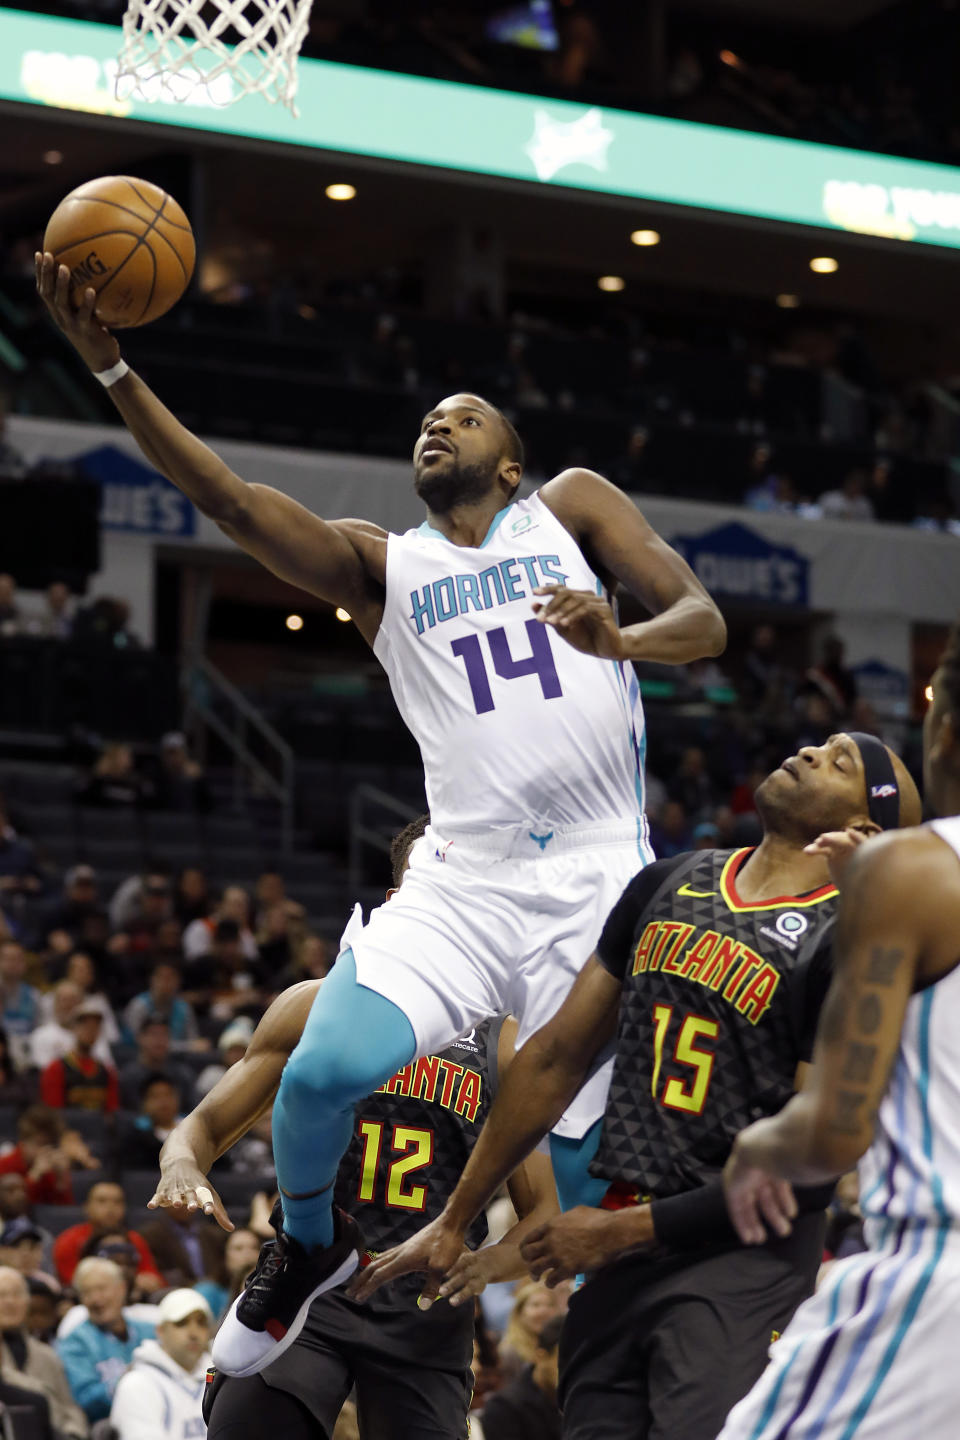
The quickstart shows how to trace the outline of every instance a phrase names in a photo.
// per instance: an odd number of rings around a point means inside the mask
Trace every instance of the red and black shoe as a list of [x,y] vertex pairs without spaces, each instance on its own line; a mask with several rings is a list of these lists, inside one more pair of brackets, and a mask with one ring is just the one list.
[[334,1242],[329,1246],[307,1249],[284,1232],[262,1246],[258,1262],[243,1291],[228,1312],[213,1342],[212,1358],[217,1370],[233,1376],[249,1376],[267,1367],[293,1344],[302,1328],[312,1301],[322,1294],[345,1282],[355,1271],[364,1248],[359,1228],[351,1216],[334,1208]]

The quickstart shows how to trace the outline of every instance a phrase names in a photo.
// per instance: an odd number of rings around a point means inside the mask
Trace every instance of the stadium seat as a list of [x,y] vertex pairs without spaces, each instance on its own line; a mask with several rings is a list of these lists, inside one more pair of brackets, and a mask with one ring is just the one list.
[[[228,1172],[218,1174],[216,1187],[226,1207],[243,1212],[242,1218],[245,1220],[254,1196],[258,1193],[264,1192],[271,1194],[275,1189],[274,1182],[257,1175],[235,1175]],[[234,1216],[234,1223],[239,1223],[238,1218]]]
[[3,1138],[12,1140],[16,1133],[17,1120],[23,1107],[14,1105],[1,1105],[0,1110],[0,1134]]
[[127,1202],[128,1212],[145,1210],[146,1204],[155,1191],[160,1171],[152,1170],[128,1170],[121,1175],[121,1182]]
[[98,1111],[90,1111],[71,1108],[61,1111],[66,1127],[77,1131],[95,1157],[103,1163],[109,1160],[112,1148],[114,1127],[112,1118]]
[[84,1204],[92,1187],[102,1181],[110,1180],[112,1177],[109,1171],[102,1167],[96,1170],[75,1170],[71,1172],[71,1181],[75,1202],[79,1204]]
[[80,1205],[38,1205],[33,1208],[32,1217],[37,1226],[48,1231],[55,1236],[74,1225],[83,1223],[86,1218],[84,1207]]

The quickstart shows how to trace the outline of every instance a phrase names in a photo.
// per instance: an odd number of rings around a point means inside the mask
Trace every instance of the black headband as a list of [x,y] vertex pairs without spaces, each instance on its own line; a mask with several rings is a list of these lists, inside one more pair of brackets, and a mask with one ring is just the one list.
[[888,750],[878,738],[863,732],[847,732],[856,745],[862,758],[868,811],[871,820],[885,830],[899,827],[900,819],[900,794],[893,764]]

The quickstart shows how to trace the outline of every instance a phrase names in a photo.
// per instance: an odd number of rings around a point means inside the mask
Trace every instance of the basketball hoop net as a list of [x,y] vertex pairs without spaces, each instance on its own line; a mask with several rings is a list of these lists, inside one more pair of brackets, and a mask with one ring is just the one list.
[[312,0],[129,0],[123,20],[123,40],[115,83],[116,98],[226,105],[258,92],[272,103],[283,103],[296,116],[297,57],[307,30]]

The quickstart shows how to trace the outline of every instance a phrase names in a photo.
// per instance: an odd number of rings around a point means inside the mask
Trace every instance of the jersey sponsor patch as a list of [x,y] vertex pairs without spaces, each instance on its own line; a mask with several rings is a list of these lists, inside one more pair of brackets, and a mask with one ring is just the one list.
[[793,950],[805,936],[810,924],[808,917],[798,912],[788,911],[778,916],[773,927],[763,925],[759,928],[761,934]]

